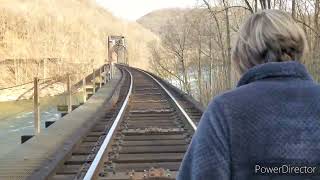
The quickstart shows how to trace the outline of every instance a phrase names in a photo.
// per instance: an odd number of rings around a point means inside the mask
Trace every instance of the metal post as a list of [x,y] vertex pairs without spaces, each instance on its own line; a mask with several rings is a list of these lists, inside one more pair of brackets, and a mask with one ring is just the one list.
[[43,79],[46,79],[46,59],[43,59]]
[[108,80],[111,80],[112,79],[111,72],[111,67],[112,69],[111,64],[110,62],[108,69]]
[[108,71],[107,73],[107,68],[105,64],[104,67],[104,82],[106,85],[107,81],[107,75]]
[[66,75],[68,76],[67,79],[67,86],[68,100],[68,112],[69,114],[72,110],[72,98],[71,83],[71,79],[70,74]]
[[117,48],[116,52],[117,56],[116,61],[117,65],[119,62],[119,50]]
[[102,79],[101,72],[102,74],[101,68],[100,66],[99,71],[99,88],[101,88],[102,84],[101,83]]
[[126,49],[124,47],[124,61],[126,65],[128,65],[126,53]]
[[39,134],[40,132],[40,112],[39,95],[39,89],[38,84],[39,80],[36,76],[34,79],[34,122],[35,134]]
[[112,60],[111,44],[112,41],[111,40],[110,36],[108,36],[108,44],[107,42],[108,46],[108,52],[107,50],[108,54],[108,63],[111,64]]
[[86,78],[84,77],[82,81],[83,81],[83,102],[86,102],[87,98],[86,87]]
[[93,86],[93,94],[95,94],[95,69],[93,69],[93,76],[92,80]]
[[114,63],[112,61],[110,68],[110,79],[112,79],[114,75]]

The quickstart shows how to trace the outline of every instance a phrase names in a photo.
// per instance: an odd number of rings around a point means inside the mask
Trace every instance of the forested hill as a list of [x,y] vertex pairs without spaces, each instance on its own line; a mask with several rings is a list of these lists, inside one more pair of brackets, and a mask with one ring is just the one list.
[[[92,0],[34,0],[30,1],[20,0],[1,0],[0,7],[0,72],[3,76],[0,77],[0,87],[10,86],[32,80],[36,76],[40,76],[43,71],[37,60],[44,58],[57,58],[62,60],[61,64],[63,68],[67,67],[68,63],[81,63],[86,64],[90,63],[97,66],[103,63],[107,57],[107,47],[106,42],[108,35],[125,35],[128,42],[130,65],[142,68],[148,68],[148,54],[146,47],[147,43],[153,40],[157,37],[151,32],[135,22],[127,22],[117,18],[103,8],[98,5]],[[55,69],[50,69],[51,63],[47,70],[47,77],[55,76]],[[7,61],[7,59],[20,59],[13,63]],[[80,70],[70,65],[71,70],[73,68],[78,72]],[[92,66],[87,66],[92,72]],[[52,64],[52,67],[60,66]]]
[[137,22],[146,28],[157,34],[161,34],[162,32],[161,28],[165,25],[170,21],[172,21],[176,18],[181,16],[189,10],[190,9],[173,8],[169,8],[167,9],[162,9],[153,11],[145,15],[137,20]]

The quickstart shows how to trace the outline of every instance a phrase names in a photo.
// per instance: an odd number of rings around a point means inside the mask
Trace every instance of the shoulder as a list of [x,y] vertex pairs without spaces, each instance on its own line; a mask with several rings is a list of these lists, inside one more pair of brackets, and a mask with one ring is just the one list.
[[246,85],[229,90],[214,97],[209,104],[206,111],[204,115],[209,116],[215,116],[218,118],[227,119],[231,116],[230,115],[235,113],[236,112],[242,112],[242,110],[246,109],[246,105],[251,104],[255,104],[257,101],[258,97],[259,97],[263,96],[264,92],[263,93],[264,90],[256,85],[252,84],[247,84],[249,85]]
[[209,128],[215,129],[223,124],[228,124],[228,119],[227,121],[228,116],[228,112],[230,108],[230,104],[231,104],[235,101],[233,97],[237,96],[238,92],[237,90],[230,90],[225,92],[214,97],[210,102],[207,107],[207,108],[202,117],[200,123],[205,124],[205,128],[211,129]]
[[244,103],[248,101],[256,101],[255,97],[259,97],[267,93],[265,93],[271,87],[263,82],[255,82],[257,83],[252,83],[241,86],[224,92],[214,97],[209,105],[214,106],[225,106]]
[[239,100],[242,96],[248,94],[249,91],[253,89],[252,87],[248,87],[248,85],[239,87],[229,90],[228,90],[220,94],[215,96],[211,101],[208,106],[208,109],[216,108],[226,106],[228,106],[228,104],[232,104],[235,101]]

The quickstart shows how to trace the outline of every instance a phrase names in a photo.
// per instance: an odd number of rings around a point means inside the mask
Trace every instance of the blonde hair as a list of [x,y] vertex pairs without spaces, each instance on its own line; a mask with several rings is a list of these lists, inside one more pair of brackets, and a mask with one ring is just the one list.
[[277,62],[293,60],[300,61],[304,53],[308,49],[305,35],[303,31],[290,15],[285,12],[278,10],[263,10],[251,15],[242,26],[239,32],[238,38],[232,52],[232,59],[240,72],[242,74],[250,68],[256,65],[271,62]]

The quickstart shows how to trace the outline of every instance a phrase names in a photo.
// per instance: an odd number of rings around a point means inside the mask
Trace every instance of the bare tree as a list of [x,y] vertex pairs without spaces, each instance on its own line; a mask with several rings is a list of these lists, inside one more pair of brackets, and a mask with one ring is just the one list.
[[295,0],[292,0],[292,16],[295,20],[296,16],[296,4]]
[[182,17],[182,23],[178,25],[170,23],[165,27],[165,32],[163,36],[162,37],[162,41],[163,47],[175,57],[178,61],[181,69],[181,73],[183,81],[183,86],[185,91],[189,94],[190,94],[190,85],[188,77],[187,69],[186,67],[188,55],[187,53],[188,43],[187,39],[191,29],[191,25],[187,23],[186,22],[186,17],[184,16]]
[[[163,30],[163,34],[161,37],[160,47],[156,50],[158,55],[154,55],[153,61],[157,63],[154,67],[158,69],[158,73],[172,78],[178,81],[181,85],[182,89],[194,96],[201,102],[206,105],[212,97],[234,86],[235,81],[231,78],[234,70],[231,65],[231,45],[232,36],[236,34],[241,24],[247,15],[256,12],[260,9],[280,9],[291,14],[303,29],[306,35],[310,49],[309,53],[305,57],[303,61],[316,80],[320,81],[320,63],[319,59],[320,55],[318,51],[320,47],[320,32],[319,17],[320,9],[319,0],[303,0],[299,1],[275,0],[243,0],[239,1],[231,0],[220,0],[211,5],[208,0],[203,0],[204,8],[186,10],[183,17],[179,17],[167,23]],[[197,92],[191,91],[191,87],[197,90]]]

